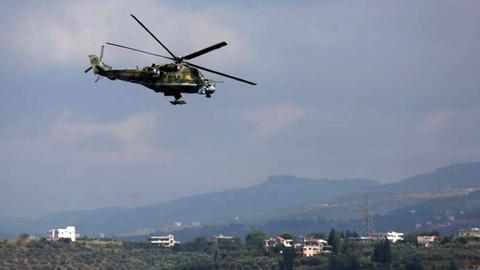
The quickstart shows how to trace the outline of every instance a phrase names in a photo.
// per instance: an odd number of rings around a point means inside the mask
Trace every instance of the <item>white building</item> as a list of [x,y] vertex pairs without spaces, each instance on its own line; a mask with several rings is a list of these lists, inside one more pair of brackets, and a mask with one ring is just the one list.
[[420,247],[428,247],[434,244],[438,239],[438,237],[434,235],[430,236],[426,235],[427,236],[417,236],[417,246]]
[[468,230],[460,230],[457,235],[457,237],[467,237],[476,238],[480,238],[480,228],[472,228]]
[[318,238],[305,238],[304,241],[304,245],[328,245],[328,242],[326,240]]
[[282,245],[286,247],[294,247],[295,244],[293,239],[285,239],[279,236],[275,237],[264,240],[264,246],[267,252],[271,252],[275,246],[280,245]]
[[233,236],[229,236],[221,234],[213,236],[214,239],[219,240],[234,240],[235,237]]
[[295,248],[297,254],[307,257],[315,256],[321,254],[328,253],[332,253],[332,247],[327,244],[329,243],[325,240],[317,238],[307,238],[303,239],[303,242],[297,242],[292,239],[286,239],[282,237],[278,236],[277,237],[266,239],[264,243],[265,250],[268,252],[272,252],[276,246],[282,245],[282,246]]
[[65,228],[61,228],[53,229],[49,230],[49,238],[53,240],[64,239],[69,239],[73,242],[77,241],[76,240],[76,230],[74,226],[68,226]]
[[360,236],[356,237],[350,237],[349,236],[348,241],[352,242],[356,242],[364,244],[368,244],[375,239],[371,238],[373,237],[365,236]]
[[270,252],[271,252],[276,245],[277,243],[275,239],[276,238],[268,238],[270,239],[265,239],[264,241],[264,245],[265,251]]
[[274,239],[276,239],[277,244],[280,244],[286,247],[293,247],[294,245],[294,240],[292,239],[286,239],[282,237],[278,236]]
[[303,245],[302,250],[302,255],[306,257],[309,257],[318,255],[322,253],[322,247],[317,245]]
[[329,246],[327,241],[323,239],[310,238],[306,238],[305,240],[304,238],[303,244],[301,248],[302,254],[303,256],[308,257],[315,256],[324,253],[331,253],[331,246]]
[[381,233],[373,233],[369,236],[373,239],[371,240],[383,240],[388,239],[390,242],[394,243],[396,242],[405,239],[403,238],[404,234],[402,233],[400,233],[392,231],[391,232]]
[[175,246],[175,245],[180,243],[179,241],[175,241],[174,236],[175,235],[170,234],[169,235],[161,236],[151,236],[149,240],[151,244],[157,244],[163,247],[170,248]]
[[201,223],[197,221],[195,221],[191,223],[192,227],[200,227]]

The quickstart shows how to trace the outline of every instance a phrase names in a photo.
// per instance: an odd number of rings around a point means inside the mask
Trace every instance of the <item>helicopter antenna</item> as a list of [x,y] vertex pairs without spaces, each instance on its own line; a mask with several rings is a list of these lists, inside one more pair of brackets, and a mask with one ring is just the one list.
[[130,14],[149,34],[167,51],[174,59],[179,59],[179,57],[178,57],[171,52],[154,34],[138,19],[132,14]]
[[101,48],[100,56],[99,59],[102,60],[104,52],[104,45],[102,45]]

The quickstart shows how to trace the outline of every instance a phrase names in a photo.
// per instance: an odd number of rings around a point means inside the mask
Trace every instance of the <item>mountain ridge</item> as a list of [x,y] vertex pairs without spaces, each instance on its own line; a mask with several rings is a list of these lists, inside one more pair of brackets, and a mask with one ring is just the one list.
[[[456,188],[463,188],[480,186],[480,162],[470,162],[468,163],[459,163],[440,168],[433,172],[415,175],[404,179],[396,183],[381,184],[373,180],[355,178],[337,180],[321,179],[317,180],[287,175],[275,175],[260,183],[249,187],[193,195],[166,202],[132,208],[122,207],[113,207],[88,210],[61,212],[44,216],[30,222],[23,219],[3,219],[0,223],[0,232],[10,234],[24,232],[43,233],[50,228],[74,224],[83,235],[95,235],[99,233],[116,234],[162,230],[167,231],[177,221],[187,225],[192,223],[209,224],[218,224],[232,222],[232,220],[248,220],[256,216],[269,218],[269,213],[286,213],[287,209],[299,209],[297,216],[304,219],[308,212],[301,213],[302,208],[309,207],[314,211],[309,213],[311,218],[342,218],[342,210],[344,222],[360,211],[361,201],[365,194],[372,194],[372,202],[379,205],[378,211],[388,212],[396,209],[382,208],[393,200],[410,192],[446,191]],[[406,197],[404,206],[420,202],[422,198],[414,200]]]

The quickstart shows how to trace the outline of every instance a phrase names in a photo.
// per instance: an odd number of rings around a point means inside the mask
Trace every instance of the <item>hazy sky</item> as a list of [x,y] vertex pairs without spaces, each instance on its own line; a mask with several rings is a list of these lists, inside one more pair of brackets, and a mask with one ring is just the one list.
[[[0,13],[0,215],[35,217],[49,212],[110,206],[135,206],[173,199],[180,196],[247,186],[263,181],[271,174],[290,174],[315,178],[337,178],[358,177],[392,181],[452,163],[480,159],[480,2],[475,0],[387,1],[194,1],[105,1],[1,1]],[[258,86],[252,86],[205,73],[210,78],[224,81],[211,100],[199,95],[186,95],[186,106],[170,106],[170,99],[138,85],[104,79],[94,85],[95,75],[82,73],[88,66],[88,54],[99,53],[100,45],[107,41],[120,43],[159,53],[165,53],[159,45],[132,20],[130,13],[136,14],[175,54],[183,55],[223,40],[229,42],[228,46],[198,58],[193,62],[258,82]],[[164,60],[107,46],[103,61],[117,68],[149,65]]]

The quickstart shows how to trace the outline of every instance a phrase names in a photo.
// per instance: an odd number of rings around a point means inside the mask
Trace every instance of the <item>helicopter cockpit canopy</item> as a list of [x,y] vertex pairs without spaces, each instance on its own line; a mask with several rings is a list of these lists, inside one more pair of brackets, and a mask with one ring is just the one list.
[[153,63],[152,66],[148,66],[143,69],[143,70],[148,72],[150,75],[155,76],[160,76],[161,72]]

